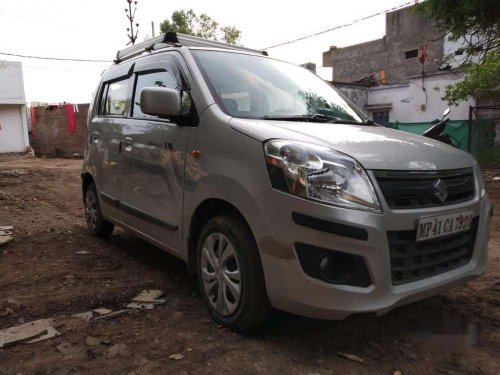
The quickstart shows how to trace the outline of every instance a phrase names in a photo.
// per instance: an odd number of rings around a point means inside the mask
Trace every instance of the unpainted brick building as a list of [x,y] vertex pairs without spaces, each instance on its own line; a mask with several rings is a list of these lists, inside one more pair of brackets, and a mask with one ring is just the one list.
[[427,40],[428,44],[428,55],[425,65],[425,71],[429,74],[438,70],[443,61],[444,32],[440,31],[434,22],[426,19],[415,11],[414,7],[408,7],[386,14],[386,34],[383,38],[343,48],[331,47],[329,51],[323,52],[323,67],[333,67],[333,81],[353,83],[375,75],[380,83],[407,83],[409,78],[422,72],[422,65],[418,62],[419,49]]
[[35,125],[30,134],[30,145],[34,150],[36,155],[46,155],[69,156],[76,154],[83,156],[84,150],[84,144],[86,137],[86,126],[89,104],[78,104],[78,110],[75,114],[76,126],[76,131],[71,133],[69,127],[67,114],[64,107],[51,106],[47,107],[35,107]]

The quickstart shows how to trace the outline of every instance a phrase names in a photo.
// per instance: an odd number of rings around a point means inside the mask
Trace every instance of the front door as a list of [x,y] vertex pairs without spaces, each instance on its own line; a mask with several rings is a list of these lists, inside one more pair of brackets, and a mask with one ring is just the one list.
[[182,237],[182,211],[185,155],[189,133],[192,128],[178,125],[171,121],[142,113],[140,106],[140,93],[144,87],[166,87],[182,91],[182,82],[180,68],[173,56],[165,53],[155,57],[151,57],[142,62],[140,60],[136,62],[133,75],[134,89],[132,94],[131,111],[130,116],[123,128],[122,159],[123,164],[121,209],[127,216],[126,223],[174,251],[179,251]]

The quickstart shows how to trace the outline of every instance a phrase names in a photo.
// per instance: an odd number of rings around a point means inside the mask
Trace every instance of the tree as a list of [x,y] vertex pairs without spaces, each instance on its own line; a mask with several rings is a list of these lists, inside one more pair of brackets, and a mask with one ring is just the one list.
[[460,68],[465,72],[465,79],[456,84],[447,86],[443,99],[450,104],[456,104],[473,96],[500,95],[500,7],[497,0],[427,0],[417,5],[417,9],[427,17],[433,19],[442,30],[447,33],[447,37],[453,41],[464,40],[464,45],[457,52],[464,55]]
[[485,55],[484,60],[480,63],[466,62],[463,67],[466,74],[465,79],[453,85],[448,85],[445,89],[445,94],[443,98],[451,105],[456,105],[461,101],[466,100],[470,97],[500,96],[500,55],[498,51],[491,51]]
[[170,20],[168,19],[164,20],[160,25],[160,31],[163,33],[170,31],[196,36],[207,39],[216,40],[222,40],[230,44],[237,44],[241,36],[241,31],[234,26],[228,26],[220,27],[218,22],[205,13],[198,16],[192,9],[187,10],[178,10],[173,12]]
[[194,30],[194,23],[197,16],[192,9],[190,10],[178,10],[173,12],[171,16],[171,20],[164,20],[160,25],[160,29],[162,33],[169,31],[177,32],[190,35],[195,35]]
[[205,13],[202,13],[198,18],[198,30],[196,36],[207,39],[217,40],[217,36],[219,24]]
[[221,30],[223,34],[223,39],[227,42],[225,43],[233,44],[237,44],[237,43],[241,37],[241,31],[236,28],[237,27],[231,26],[226,26],[221,28]]

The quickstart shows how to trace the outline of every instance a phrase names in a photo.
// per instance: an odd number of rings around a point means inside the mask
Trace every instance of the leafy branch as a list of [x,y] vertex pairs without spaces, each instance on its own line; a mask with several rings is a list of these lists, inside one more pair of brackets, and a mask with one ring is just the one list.
[[192,9],[187,10],[178,10],[173,12],[170,19],[164,20],[160,25],[160,29],[162,33],[171,31],[218,41],[224,41],[229,44],[237,44],[241,37],[241,31],[234,26],[225,26],[221,27],[218,22],[205,13],[198,16]]

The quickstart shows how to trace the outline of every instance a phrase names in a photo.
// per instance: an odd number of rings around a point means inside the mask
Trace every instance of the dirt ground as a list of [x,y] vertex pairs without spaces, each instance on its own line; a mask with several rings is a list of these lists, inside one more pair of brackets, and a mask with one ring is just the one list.
[[[54,318],[61,336],[33,344],[23,344],[0,350],[0,374],[212,374],[227,373],[250,374],[260,373],[315,374],[393,374],[397,371],[407,374],[500,374],[500,182],[492,179],[500,171],[485,171],[489,193],[498,208],[492,221],[488,271],[480,278],[440,296],[399,308],[381,317],[368,315],[354,316],[339,322],[313,320],[277,312],[268,327],[252,335],[242,336],[216,325],[210,318],[198,293],[195,281],[189,276],[183,263],[121,230],[117,230],[109,240],[93,239],[86,232],[80,188],[80,160],[3,157],[0,161],[0,225],[14,225],[15,240],[0,247],[0,329],[42,318]],[[99,322],[89,323],[70,318],[72,314],[100,307],[118,310],[142,289],[160,289],[165,291],[167,303],[154,309]],[[364,361],[359,363],[343,357],[338,352],[354,354]],[[88,336],[100,338],[98,345],[88,345]],[[171,354],[183,354],[181,360],[170,359]],[[6,299],[16,299],[20,304],[7,303]],[[76,253],[83,250],[90,252],[82,256]]]

